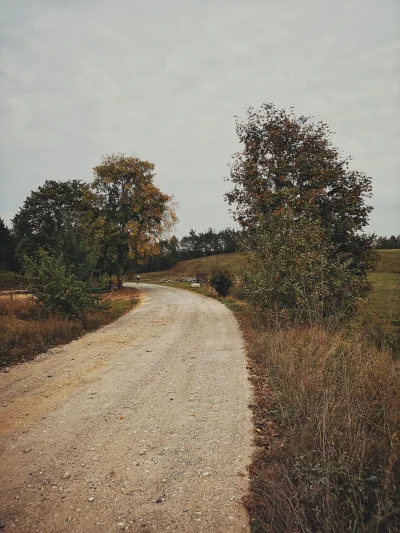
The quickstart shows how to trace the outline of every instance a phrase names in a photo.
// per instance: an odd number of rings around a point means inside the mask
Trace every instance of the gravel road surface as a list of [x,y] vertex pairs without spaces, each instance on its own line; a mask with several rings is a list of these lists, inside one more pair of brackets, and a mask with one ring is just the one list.
[[247,516],[240,500],[247,492],[251,445],[250,386],[248,382],[242,336],[232,313],[219,302],[183,290],[142,284],[142,305],[117,321],[71,343],[51,350],[37,359],[0,374],[0,523],[6,531],[22,533],[142,531],[147,532],[181,531],[188,532],[249,532]]

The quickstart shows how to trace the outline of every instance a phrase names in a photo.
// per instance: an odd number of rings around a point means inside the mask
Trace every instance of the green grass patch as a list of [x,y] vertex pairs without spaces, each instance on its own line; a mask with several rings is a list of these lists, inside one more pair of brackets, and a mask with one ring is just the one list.
[[367,336],[379,347],[389,349],[395,357],[400,358],[400,250],[379,250],[380,258],[375,272],[369,273],[369,278],[373,285],[373,290],[365,301],[360,304],[358,314],[356,318],[356,326],[362,328]]

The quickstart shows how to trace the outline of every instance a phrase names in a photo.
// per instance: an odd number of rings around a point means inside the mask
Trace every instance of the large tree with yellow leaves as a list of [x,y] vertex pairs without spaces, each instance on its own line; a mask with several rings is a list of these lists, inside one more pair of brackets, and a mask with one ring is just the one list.
[[100,165],[94,167],[94,179],[87,194],[87,200],[91,206],[93,231],[96,239],[100,245],[100,265],[103,271],[118,276],[118,286],[122,287],[122,275],[128,260],[133,258],[139,262],[151,254],[157,253],[159,240],[171,230],[177,220],[172,197],[161,192],[154,183],[154,164],[135,157],[128,157],[123,154],[111,154],[103,157]]

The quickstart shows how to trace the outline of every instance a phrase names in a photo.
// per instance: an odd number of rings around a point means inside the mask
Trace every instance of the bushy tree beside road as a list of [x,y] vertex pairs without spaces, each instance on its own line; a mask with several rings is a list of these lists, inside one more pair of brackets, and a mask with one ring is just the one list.
[[[374,236],[363,233],[372,207],[367,203],[371,195],[371,179],[361,172],[350,169],[350,159],[342,157],[331,141],[331,132],[326,124],[313,122],[310,117],[296,116],[293,111],[280,110],[271,104],[265,104],[259,110],[249,109],[245,122],[237,122],[237,132],[244,149],[234,156],[229,179],[235,187],[226,195],[235,220],[242,226],[248,249],[254,253],[252,264],[245,277],[250,282],[252,272],[259,281],[249,285],[248,290],[254,305],[257,293],[260,306],[298,311],[302,301],[307,307],[311,288],[306,280],[311,281],[310,271],[306,277],[306,269],[313,269],[313,294],[319,301],[313,301],[323,316],[334,309],[340,316],[353,311],[358,298],[365,296],[370,289],[366,272],[376,264]],[[338,299],[336,295],[345,293],[347,297]],[[308,315],[304,307],[304,316]]]

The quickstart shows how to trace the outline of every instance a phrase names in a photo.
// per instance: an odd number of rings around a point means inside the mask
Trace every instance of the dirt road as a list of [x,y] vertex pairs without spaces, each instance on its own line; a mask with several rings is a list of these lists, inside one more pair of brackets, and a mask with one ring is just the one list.
[[247,466],[250,462],[251,444],[250,389],[247,379],[242,339],[233,314],[219,302],[178,289],[142,285],[143,301],[140,307],[100,330],[41,356],[38,360],[12,368],[10,373],[0,373],[0,523],[6,524],[4,530],[22,533],[142,531],[231,532],[248,531],[247,516],[239,501],[247,489]]

